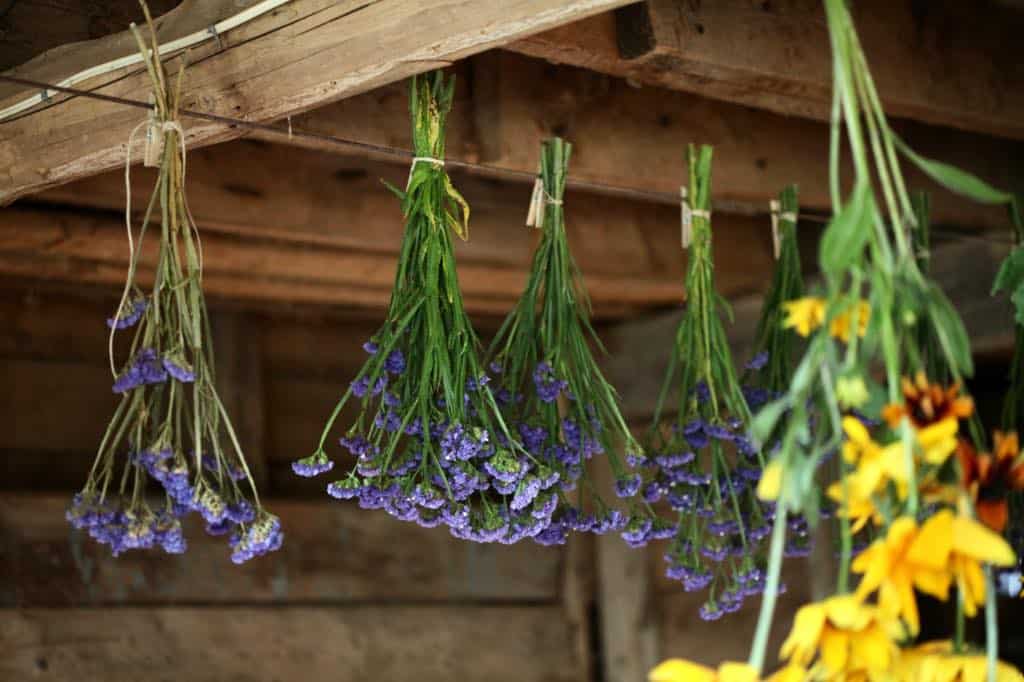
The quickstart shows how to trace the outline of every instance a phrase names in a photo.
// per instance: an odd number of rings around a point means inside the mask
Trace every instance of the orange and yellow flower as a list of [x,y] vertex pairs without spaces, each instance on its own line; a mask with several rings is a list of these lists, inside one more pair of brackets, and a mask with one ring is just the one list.
[[[925,643],[903,651],[898,662],[896,678],[904,682],[983,682],[987,680],[987,661],[984,655],[961,653],[954,653],[952,643],[948,640]],[[996,682],[1024,682],[1024,675],[1011,665],[999,660],[996,671]]]
[[1012,565],[1015,558],[1012,550],[1004,539],[970,518],[955,515],[947,508],[935,514],[919,527],[912,517],[900,517],[892,523],[885,538],[876,541],[853,561],[852,571],[864,574],[856,594],[861,599],[878,590],[878,606],[887,616],[903,618],[912,634],[919,632],[919,617],[914,588],[943,600],[948,598],[949,588],[954,579],[963,596],[964,611],[969,617],[976,614],[978,605],[984,602],[985,585],[981,562],[1002,566]]
[[957,420],[969,417],[973,413],[974,407],[973,400],[969,397],[959,395],[960,387],[959,382],[945,388],[940,384],[930,384],[924,372],[918,372],[913,381],[905,376],[901,381],[904,399],[903,403],[888,404],[882,411],[882,417],[891,427],[896,428],[905,415],[916,429],[921,429],[950,418]]
[[978,518],[990,528],[999,533],[1005,529],[1008,519],[1007,497],[1011,491],[1024,490],[1024,459],[1021,455],[1017,434],[1013,432],[1005,434],[996,430],[994,453],[977,453],[972,445],[964,440],[959,443],[957,453],[960,465],[962,487],[971,495]]
[[759,678],[756,670],[747,663],[725,662],[718,666],[717,670],[685,659],[675,658],[663,661],[648,673],[648,682],[758,682]]
[[902,635],[897,622],[887,618],[877,607],[866,604],[855,595],[847,594],[833,597],[801,607],[795,616],[793,626],[780,651],[780,657],[789,661],[790,665],[805,669],[817,659],[811,674],[813,678],[836,679],[849,679],[855,677],[872,678],[891,669],[899,653],[894,640]]

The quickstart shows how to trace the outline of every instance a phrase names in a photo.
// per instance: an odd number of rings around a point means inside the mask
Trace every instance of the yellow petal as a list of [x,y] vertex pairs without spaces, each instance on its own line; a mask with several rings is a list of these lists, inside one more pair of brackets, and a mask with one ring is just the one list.
[[808,677],[808,672],[801,666],[793,664],[789,664],[776,672],[767,678],[766,682],[804,682]]
[[893,645],[884,632],[876,626],[868,629],[862,635],[851,637],[851,656],[856,667],[864,667],[874,670],[886,670],[890,667]]
[[841,672],[846,666],[848,655],[848,637],[844,632],[828,628],[822,635],[820,647],[821,661],[830,672]]
[[801,607],[796,613],[791,631],[781,647],[780,652],[780,658],[784,659],[795,658],[798,664],[807,665],[810,661],[816,648],[824,626],[826,617],[825,608],[819,604],[811,604]]
[[758,678],[758,673],[753,667],[745,663],[725,662],[718,667],[718,682],[757,682]]
[[870,623],[872,614],[863,604],[861,599],[854,595],[842,595],[828,598],[824,603],[828,620],[838,629],[860,631]]
[[926,450],[940,442],[954,438],[958,430],[958,422],[956,418],[952,417],[948,417],[934,424],[928,426],[918,431],[917,436],[918,441],[922,448]]
[[704,666],[682,659],[668,659],[657,666],[648,673],[648,682],[715,682],[715,671]]
[[953,522],[954,516],[950,510],[941,510],[928,519],[922,526],[911,543],[906,555],[907,561],[936,570],[944,568],[947,564],[953,544]]
[[1003,537],[970,518],[957,515],[952,525],[952,544],[954,552],[988,563],[998,566],[1012,566],[1015,562],[1015,554]]
[[773,460],[765,467],[757,489],[757,494],[760,499],[768,501],[777,500],[781,489],[782,468],[781,463],[777,460]]
[[842,427],[848,439],[855,444],[862,446],[871,442],[870,435],[864,425],[857,417],[847,416],[842,419]]

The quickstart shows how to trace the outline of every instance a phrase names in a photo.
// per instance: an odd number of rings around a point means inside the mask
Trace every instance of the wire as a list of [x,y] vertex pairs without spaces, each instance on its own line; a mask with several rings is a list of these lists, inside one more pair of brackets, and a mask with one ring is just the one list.
[[[416,155],[414,151],[397,147],[343,138],[328,134],[294,128],[290,119],[284,127],[188,109],[179,109],[178,113],[182,116],[280,136],[286,140],[304,139],[379,156],[412,161]],[[648,190],[577,179],[566,178],[567,188],[641,200],[654,203],[676,205],[679,201],[678,193]],[[73,96],[79,96],[147,110],[152,110],[152,103],[18,77],[0,74],[0,80],[35,88],[43,88]],[[537,177],[537,173],[493,165],[448,158],[444,160],[446,167],[473,171],[493,177],[533,183]],[[933,234],[955,240],[978,240],[987,242],[1012,244],[1012,240],[994,238],[988,234],[972,234],[962,230],[933,228]],[[831,218],[824,214],[801,212],[799,218],[801,222],[827,224]]]
[[[220,39],[219,36],[285,4],[291,0],[264,0],[249,8],[200,30],[158,46],[158,52],[165,55],[178,52],[212,39]],[[128,67],[143,63],[143,54],[137,52],[91,67],[63,79],[56,85],[40,85],[40,92],[0,111],[1,122],[49,100],[49,90],[60,91],[77,83]],[[13,0],[7,10],[14,6]]]

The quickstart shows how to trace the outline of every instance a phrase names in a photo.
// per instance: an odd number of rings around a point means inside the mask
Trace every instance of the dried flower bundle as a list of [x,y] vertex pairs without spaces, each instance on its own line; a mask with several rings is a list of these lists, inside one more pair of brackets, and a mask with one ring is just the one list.
[[[203,517],[208,534],[229,536],[232,560],[237,564],[280,547],[283,536],[278,518],[263,509],[227,413],[217,393],[209,321],[202,289],[202,255],[196,226],[188,210],[184,191],[185,158],[181,127],[175,122],[183,69],[172,89],[155,48],[151,52],[136,30],[140,50],[145,55],[155,94],[155,120],[148,123],[152,134],[163,139],[158,178],[132,251],[125,293],[116,312],[107,322],[111,330],[111,349],[115,332],[133,330],[128,359],[115,377],[112,390],[122,397],[101,443],[89,477],[66,515],[71,524],[108,546],[115,555],[129,549],[158,547],[169,553],[181,553],[187,549],[180,518],[194,511]],[[142,243],[155,211],[159,211],[159,248],[154,286],[146,295],[136,280]],[[152,479],[163,489],[163,502],[153,506],[147,495],[147,485]]]
[[[534,538],[544,544],[563,544],[570,530],[599,532],[620,531],[630,544],[640,545],[666,531],[666,527],[654,525],[648,515],[628,515],[607,505],[588,476],[588,460],[603,453],[615,479],[615,493],[624,499],[636,496],[641,477],[628,469],[642,460],[642,454],[618,408],[614,389],[608,384],[597,365],[589,344],[604,350],[589,320],[589,300],[567,242],[563,198],[571,145],[557,138],[542,143],[540,175],[535,191],[534,217],[541,234],[525,291],[499,331],[491,346],[492,385],[506,421],[519,434],[533,472],[518,482],[511,504],[513,510],[540,496],[559,506],[549,526]],[[565,496],[582,479],[578,507]],[[625,463],[617,453],[621,447],[625,452]]]

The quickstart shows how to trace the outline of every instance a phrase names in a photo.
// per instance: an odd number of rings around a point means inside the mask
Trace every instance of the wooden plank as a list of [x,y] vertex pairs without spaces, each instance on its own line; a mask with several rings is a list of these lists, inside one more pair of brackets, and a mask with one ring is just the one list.
[[[650,0],[585,23],[527,40],[527,50],[536,55],[540,44],[550,45],[555,58],[571,58],[582,51],[589,68],[611,68],[638,81],[686,91],[790,115],[828,120],[831,103],[831,55],[822,4],[791,0],[753,3],[743,0],[683,4],[674,0]],[[891,115],[1009,138],[1024,139],[1022,122],[1024,70],[1019,60],[1017,36],[1024,25],[1024,13],[990,6],[980,13],[975,7],[954,2],[931,3],[924,9],[911,1],[866,0],[853,6],[855,22],[884,105]],[[576,37],[569,45],[559,45],[559,38]]]
[[556,682],[583,681],[568,643],[568,631],[556,607],[398,607],[217,609],[192,608],[92,610],[56,609],[0,612],[0,678],[16,680],[42,676],[60,682],[88,679],[121,682],[186,678],[195,682],[222,682],[226,680],[323,680],[340,678],[359,681],[416,679],[425,682],[484,679],[500,682]]
[[[189,55],[191,65],[183,94],[183,106],[214,114],[267,122],[376,87],[530,34],[625,4],[629,0],[508,0],[504,2],[468,3],[463,0],[296,0],[225,35],[223,50],[214,42],[194,48]],[[113,168],[122,163],[128,134],[140,119],[140,111],[96,100],[75,99],[5,124],[5,141],[0,150],[0,201],[8,202],[29,192]],[[188,127],[187,143],[193,147],[239,137],[244,131],[206,122]],[[101,89],[104,93],[146,102],[150,86],[145,73],[132,73]],[[60,58],[80,69],[82,58],[70,49]],[[31,76],[31,67],[20,72]]]
[[[228,298],[348,304],[382,308],[389,299],[395,264],[394,256],[273,238],[258,239],[207,228],[202,234],[205,259],[204,288],[210,295]],[[27,208],[13,208],[0,214],[0,274],[121,285],[128,264],[123,224],[112,214],[57,213]],[[502,314],[515,303],[525,282],[526,259],[517,269],[463,261],[459,265],[459,276],[468,311]],[[679,301],[681,289],[678,278],[662,279],[639,273],[631,277],[594,275],[586,280],[599,315],[610,312],[599,307],[606,302],[613,313],[625,307],[653,307]],[[156,242],[150,238],[144,245],[139,272],[142,283],[150,281],[156,258]],[[525,228],[512,228],[521,233]]]
[[526,542],[513,545],[482,545],[454,539],[445,529],[423,529],[413,524],[394,520],[384,512],[360,510],[354,503],[332,501],[314,502],[270,499],[265,506],[281,518],[286,537],[282,550],[239,567],[230,562],[226,538],[207,536],[197,521],[187,523],[188,552],[180,556],[148,551],[132,551],[114,559],[107,549],[69,527],[63,516],[71,496],[1,493],[0,498],[0,607],[131,605],[187,603],[380,603],[464,601],[476,602],[519,601],[554,603],[559,595],[561,551]]
[[231,420],[250,471],[259,491],[266,493],[267,475],[265,437],[267,417],[262,360],[261,327],[250,314],[237,311],[216,311],[211,314],[211,331],[215,354],[217,391]]
[[[932,254],[932,277],[944,290],[963,320],[972,344],[972,353],[982,355],[1013,347],[1014,339],[1012,309],[1006,298],[990,296],[991,283],[1009,247],[1007,243],[972,238],[959,242],[934,244]],[[609,355],[604,366],[606,376],[619,392],[624,413],[631,419],[643,420],[652,415],[668,362],[668,351],[675,337],[681,313],[675,312],[657,315],[609,326],[601,331]],[[734,324],[725,326],[730,347],[737,362],[745,362],[750,357],[763,297],[756,295],[733,301]],[[637,354],[627,350],[640,347],[663,349],[659,352]],[[809,283],[808,291],[813,290],[813,283]]]
[[[540,140],[553,135],[564,136],[574,144],[570,178],[635,190],[661,192],[674,198],[685,175],[684,151],[690,141],[715,145],[713,194],[720,209],[734,205],[761,213],[782,187],[793,182],[800,186],[802,207],[820,210],[830,209],[827,167],[829,130],[823,124],[713,100],[701,95],[636,85],[632,79],[609,78],[590,69],[628,75],[586,58],[593,39],[587,29],[603,17],[596,17],[516,44],[513,48],[588,69],[556,66],[502,51],[487,52],[469,60],[472,100],[460,103],[450,126],[454,144],[449,155],[527,173],[536,172]],[[296,129],[408,148],[404,89],[391,86],[365,95],[322,107],[292,119]],[[899,132],[921,153],[948,161],[1003,187],[1024,187],[1024,144],[898,121]],[[981,206],[946,192],[908,165],[905,169],[909,186],[929,190],[933,196],[933,220],[938,224],[1002,228],[1008,223],[1003,208]],[[325,147],[322,143],[273,136],[274,142]],[[601,44],[616,50],[613,25]],[[849,167],[843,177],[852,177]]]

